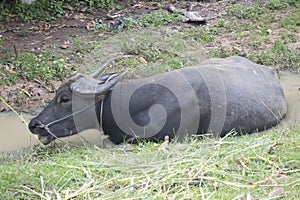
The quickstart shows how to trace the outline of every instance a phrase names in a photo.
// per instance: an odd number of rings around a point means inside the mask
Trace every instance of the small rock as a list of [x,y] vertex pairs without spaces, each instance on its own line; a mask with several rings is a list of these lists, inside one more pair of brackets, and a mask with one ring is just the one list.
[[268,34],[271,34],[272,32],[271,28],[270,30],[269,28],[267,31]]
[[246,200],[252,200],[252,197],[250,191],[247,192]]

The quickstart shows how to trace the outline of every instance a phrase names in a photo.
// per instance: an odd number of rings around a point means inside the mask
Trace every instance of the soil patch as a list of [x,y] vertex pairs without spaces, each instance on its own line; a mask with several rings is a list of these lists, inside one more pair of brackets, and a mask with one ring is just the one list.
[[[72,42],[80,37],[80,41],[90,42],[95,42],[103,40],[103,38],[111,37],[111,34],[92,30],[95,23],[103,23],[101,24],[115,23],[124,18],[138,19],[140,15],[146,14],[165,7],[170,2],[164,2],[160,3],[154,2],[146,2],[135,2],[129,5],[124,3],[121,10],[113,10],[107,11],[99,9],[91,12],[87,6],[81,5],[75,8],[70,6],[65,8],[65,14],[62,19],[48,22],[31,22],[25,23],[16,18],[9,22],[1,22],[0,29],[0,34],[3,39],[3,47],[0,51],[0,59],[8,56],[17,57],[20,52],[29,52],[39,54],[43,51],[55,48],[55,50],[61,52],[67,56],[72,52]],[[19,111],[28,112],[34,112],[38,107],[42,107],[53,98],[55,89],[61,82],[53,81],[47,83],[37,80],[30,82],[23,80],[18,80],[17,84],[13,86],[0,86],[1,97],[15,109]],[[188,7],[194,11],[199,11],[203,17],[207,19],[209,23],[220,16],[224,12],[227,5],[233,1],[225,0],[217,3],[203,2],[176,1],[172,2],[176,7],[184,9]],[[173,26],[174,29],[180,28],[184,28],[195,25],[183,24]],[[6,111],[11,110],[0,101],[0,111]],[[112,16],[119,16],[112,20],[107,17],[108,14]],[[69,60],[69,66],[73,65],[75,61]]]
[[[78,39],[83,42],[97,43],[107,38],[113,37],[113,33],[98,30],[94,30],[95,24],[115,24],[120,20],[126,18],[138,19],[142,15],[164,8],[171,3],[177,8],[191,10],[200,13],[202,17],[206,19],[207,23],[201,26],[209,27],[217,21],[226,11],[226,6],[237,3],[247,6],[253,6],[258,2],[254,0],[247,1],[239,0],[223,0],[219,1],[172,1],[154,2],[134,1],[130,4],[122,3],[122,10],[92,10],[83,4],[76,7],[66,6],[64,15],[62,19],[48,22],[31,22],[25,23],[16,18],[9,22],[1,22],[0,27],[0,35],[3,39],[3,49],[0,48],[0,60],[8,56],[12,57],[16,57],[22,52],[29,52],[39,54],[45,50],[52,49],[65,57],[70,67],[78,64],[77,60],[70,59],[70,55],[76,53],[73,42]],[[12,86],[0,86],[0,96],[15,109],[19,111],[34,113],[34,112],[47,104],[53,97],[55,93],[55,88],[58,88],[61,82],[57,81],[44,82],[40,80],[35,80],[30,82],[20,79],[16,85]],[[199,24],[182,23],[166,27],[166,29],[180,30],[189,29],[195,26],[199,26]],[[232,46],[236,40],[231,38],[230,34],[218,38],[217,40],[222,40],[223,45]],[[10,110],[6,105],[0,102],[0,112]],[[218,43],[207,47],[207,50],[211,49],[218,48]],[[109,19],[108,15],[117,17],[113,19]],[[138,28],[136,34],[142,34],[142,29],[140,33]],[[187,54],[191,50],[187,49]],[[110,47],[102,47],[104,49]]]

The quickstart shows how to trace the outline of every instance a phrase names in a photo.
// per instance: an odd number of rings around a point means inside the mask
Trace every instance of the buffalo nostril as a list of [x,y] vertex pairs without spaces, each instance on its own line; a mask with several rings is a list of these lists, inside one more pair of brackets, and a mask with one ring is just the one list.
[[33,131],[34,130],[37,128],[40,128],[42,124],[40,121],[34,118],[34,119],[31,120],[28,126],[28,128],[29,128],[32,133]]

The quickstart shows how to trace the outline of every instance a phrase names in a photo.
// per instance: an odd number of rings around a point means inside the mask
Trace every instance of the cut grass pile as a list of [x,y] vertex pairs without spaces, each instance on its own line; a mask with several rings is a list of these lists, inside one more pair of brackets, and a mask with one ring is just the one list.
[[300,127],[296,127],[290,130],[284,129],[267,132],[263,134],[248,135],[239,137],[229,137],[218,140],[206,138],[194,139],[188,142],[178,143],[174,142],[161,144],[151,143],[127,146],[125,150],[112,149],[64,148],[55,147],[46,149],[37,149],[26,152],[14,154],[1,154],[0,159],[0,199],[92,199],[96,198],[105,199],[238,199],[246,198],[255,199],[269,199],[281,197],[288,199],[300,199],[300,193]]

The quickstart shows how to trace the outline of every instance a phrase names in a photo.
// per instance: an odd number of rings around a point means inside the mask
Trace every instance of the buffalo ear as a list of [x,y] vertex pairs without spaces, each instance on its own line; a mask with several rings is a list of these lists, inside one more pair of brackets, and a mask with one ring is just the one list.
[[83,75],[79,75],[70,86],[71,91],[76,94],[86,96],[99,96],[106,93],[107,92],[111,89],[125,76],[127,72],[124,72],[119,75],[117,74],[113,74],[108,77],[105,81],[101,80],[102,79],[98,80],[89,76]]

